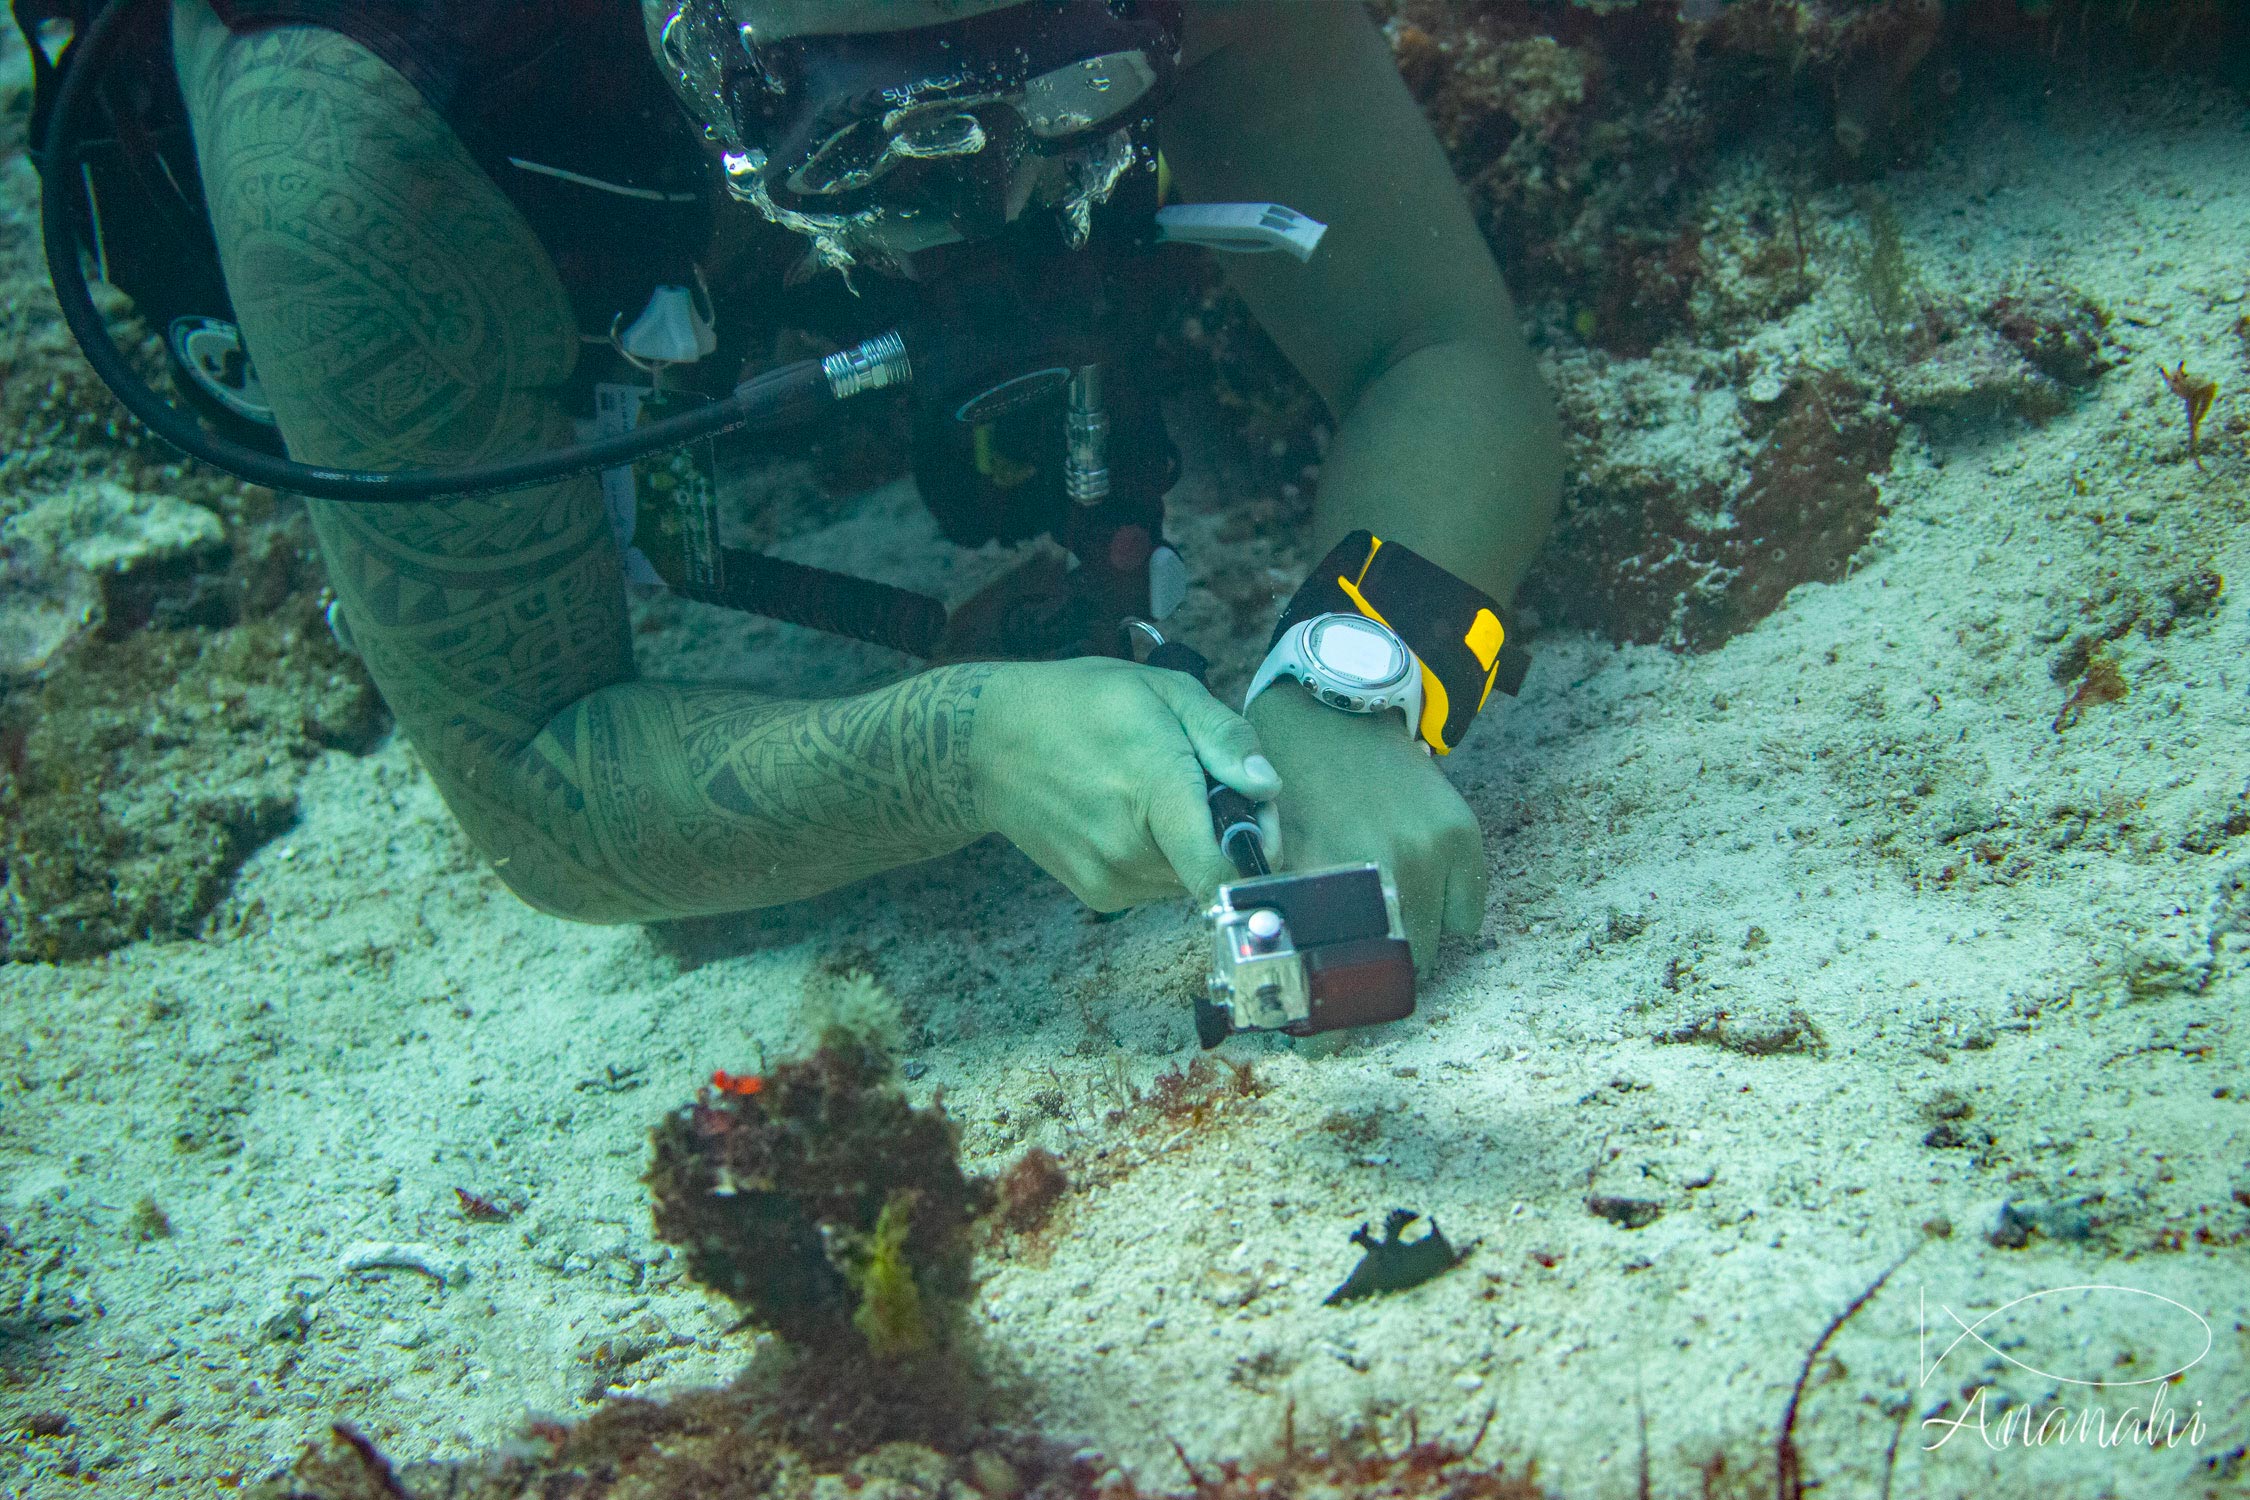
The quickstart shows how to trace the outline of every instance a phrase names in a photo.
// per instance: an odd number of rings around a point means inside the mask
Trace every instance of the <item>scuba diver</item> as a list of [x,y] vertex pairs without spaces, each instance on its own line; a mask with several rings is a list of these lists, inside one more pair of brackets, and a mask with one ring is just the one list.
[[[169,40],[218,268],[207,317],[144,305],[201,394],[206,421],[277,433],[297,474],[504,465],[690,402],[696,367],[741,367],[726,309],[784,295],[741,274],[743,220],[753,214],[800,236],[803,288],[909,327],[916,371],[953,370],[917,411],[915,473],[954,540],[1052,534],[1077,560],[1028,659],[952,659],[851,697],[775,699],[722,683],[645,681],[633,668],[626,586],[655,577],[683,590],[802,620],[947,659],[954,631],[905,592],[744,557],[652,500],[702,483],[690,458],[661,475],[578,472],[507,492],[308,501],[346,634],[470,840],[514,893],[547,913],[601,923],[720,913],[799,899],[999,832],[1097,911],[1216,888],[1234,876],[1206,810],[1205,774],[1278,811],[1278,847],[1293,867],[1378,860],[1391,877],[1416,962],[1482,925],[1488,877],[1477,819],[1440,767],[1494,689],[1513,693],[1524,666],[1502,610],[1552,521],[1561,478],[1559,431],[1505,286],[1439,146],[1361,5],[1270,0],[689,0],[419,3],[415,0],[173,0]],[[1160,507],[1178,465],[1144,382],[1148,303],[1136,268],[1161,241],[1288,252],[1225,256],[1228,279],[1334,415],[1311,522],[1324,559],[1287,606],[1243,712],[1115,645],[1124,617],[1160,617],[1185,586]],[[837,393],[904,375],[895,338],[826,361]]]

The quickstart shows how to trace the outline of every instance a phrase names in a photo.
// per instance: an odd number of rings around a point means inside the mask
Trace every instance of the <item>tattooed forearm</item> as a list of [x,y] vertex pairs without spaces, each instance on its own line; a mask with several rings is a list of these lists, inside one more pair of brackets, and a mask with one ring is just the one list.
[[933,670],[873,693],[815,703],[758,702],[732,690],[660,684],[627,684],[590,696],[557,720],[533,751],[566,784],[585,791],[589,815],[566,826],[594,847],[534,853],[560,875],[579,868],[617,872],[606,916],[718,911],[790,899],[960,846],[984,831],[968,769],[980,696],[991,667],[963,666]]
[[[312,505],[332,581],[369,668],[462,825],[513,889],[549,911],[596,920],[649,919],[785,900],[960,845],[979,832],[966,770],[982,671],[953,668],[840,702],[779,703],[734,690],[635,682],[618,558],[594,480],[581,477],[523,493],[413,505]],[[279,26],[232,36],[201,0],[180,0],[174,13],[177,59],[233,302],[292,453],[310,461],[373,467],[471,462],[568,443],[571,425],[555,396],[576,358],[577,333],[567,295],[536,237],[410,84],[359,45],[319,29]]]

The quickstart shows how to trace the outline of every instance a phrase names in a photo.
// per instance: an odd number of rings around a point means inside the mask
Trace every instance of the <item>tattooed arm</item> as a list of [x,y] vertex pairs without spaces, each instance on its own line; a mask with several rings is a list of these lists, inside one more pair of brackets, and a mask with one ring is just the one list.
[[[522,493],[405,505],[310,505],[334,585],[366,663],[464,829],[511,889],[541,909],[585,920],[636,920],[728,910],[792,899],[959,846],[987,830],[971,762],[991,667],[943,668],[861,696],[813,703],[775,701],[732,689],[635,681],[618,559],[594,479],[584,476]],[[371,468],[477,462],[568,443],[571,427],[555,395],[576,358],[576,328],[559,279],[528,227],[409,83],[359,45],[326,31],[286,26],[232,36],[201,0],[176,6],[176,56],[233,300],[293,456],[307,461]]]

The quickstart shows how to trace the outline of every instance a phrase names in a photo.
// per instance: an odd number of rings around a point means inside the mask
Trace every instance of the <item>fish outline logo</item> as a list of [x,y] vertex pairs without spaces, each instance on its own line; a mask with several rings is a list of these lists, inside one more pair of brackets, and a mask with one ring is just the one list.
[[[2185,1374],[2208,1356],[2215,1344],[2209,1320],[2175,1299],[2139,1288],[2107,1283],[2087,1283],[2032,1291],[1986,1311],[1973,1322],[1965,1322],[1960,1315],[1941,1303],[1941,1310],[1960,1330],[1933,1361],[1929,1356],[1930,1332],[1927,1315],[1927,1288],[1922,1288],[1918,1313],[1918,1347],[1919,1383],[1924,1386],[1958,1347],[1969,1339],[2012,1366],[2045,1380],[2092,1389],[2125,1388],[2169,1382]],[[2012,1309],[2044,1299],[2075,1293],[2113,1293],[2143,1298],[2183,1312],[2202,1329],[2203,1347],[2185,1362],[2162,1373],[2130,1379],[2083,1379],[2043,1370],[1994,1345],[1977,1331]]]

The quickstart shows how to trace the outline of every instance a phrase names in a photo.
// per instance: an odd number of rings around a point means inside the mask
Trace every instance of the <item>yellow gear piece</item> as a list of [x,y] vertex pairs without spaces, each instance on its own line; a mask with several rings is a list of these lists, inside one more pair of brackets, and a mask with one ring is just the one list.
[[1014,461],[998,449],[993,440],[993,425],[988,423],[978,425],[973,432],[973,455],[976,469],[998,488],[1004,490],[1012,489],[1033,477],[1037,471],[1035,467]]
[[[1444,742],[1443,733],[1449,711],[1449,699],[1441,680],[1416,656],[1415,661],[1421,678],[1423,697],[1419,734],[1435,754],[1442,756],[1450,753],[1450,747]],[[1338,575],[1337,583],[1363,615],[1389,627],[1389,622],[1363,597],[1354,580]]]

